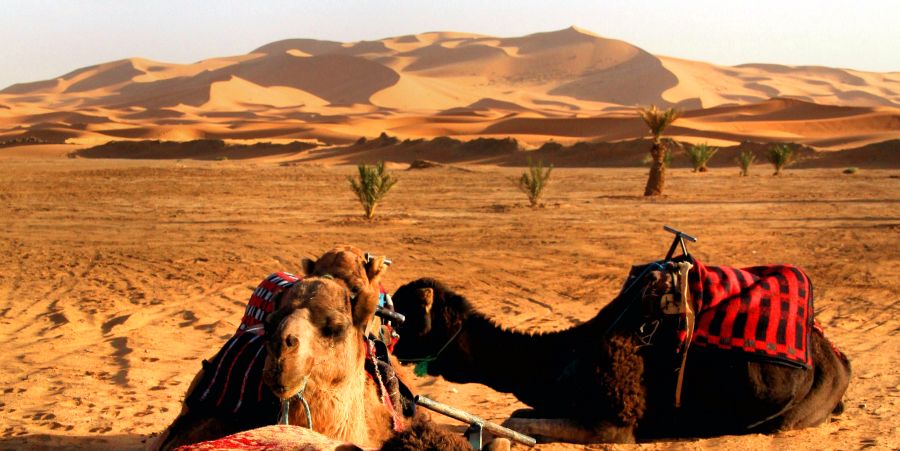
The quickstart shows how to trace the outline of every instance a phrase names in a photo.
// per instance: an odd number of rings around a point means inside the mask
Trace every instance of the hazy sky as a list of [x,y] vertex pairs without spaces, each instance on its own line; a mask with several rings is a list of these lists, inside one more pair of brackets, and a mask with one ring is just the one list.
[[221,0],[0,0],[3,18],[0,33],[0,88],[15,83],[56,77],[77,68],[118,59],[137,56],[167,62],[186,63],[217,56],[242,54],[271,41],[299,37],[346,41],[373,39],[430,31],[461,31],[503,36],[516,36],[577,25],[605,37],[624,40],[652,53],[728,65],[755,62],[842,67],[874,71],[900,71],[900,0],[574,0],[489,0],[355,0],[351,1]]

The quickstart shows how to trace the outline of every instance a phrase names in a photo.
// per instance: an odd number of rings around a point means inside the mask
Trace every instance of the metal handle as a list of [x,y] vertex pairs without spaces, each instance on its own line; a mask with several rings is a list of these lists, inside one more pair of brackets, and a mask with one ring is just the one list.
[[683,255],[689,256],[684,240],[686,239],[691,242],[696,242],[697,238],[682,232],[667,225],[662,226],[665,231],[675,234],[675,237],[664,260],[671,260],[677,247],[680,245]]
[[383,319],[395,322],[397,326],[402,325],[405,321],[405,316],[401,313],[390,310],[385,309],[381,307],[376,307],[375,315],[380,317]]
[[485,420],[481,418],[456,408],[433,400],[421,395],[417,395],[415,399],[417,404],[439,413],[469,424],[480,424],[483,429],[489,431],[498,436],[506,438],[528,446],[534,446],[537,441],[533,438],[510,429]]

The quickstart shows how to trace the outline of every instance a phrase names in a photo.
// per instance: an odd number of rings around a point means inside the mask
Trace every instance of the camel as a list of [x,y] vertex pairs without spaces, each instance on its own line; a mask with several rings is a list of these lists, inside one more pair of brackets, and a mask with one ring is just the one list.
[[[694,347],[687,354],[679,408],[674,407],[675,373],[679,363],[660,330],[653,345],[645,345],[646,336],[635,333],[642,320],[640,310],[627,308],[633,299],[621,295],[599,311],[593,319],[569,329],[548,333],[530,334],[508,330],[474,308],[469,301],[435,279],[423,278],[400,287],[393,297],[395,309],[407,317],[400,331],[403,337],[393,351],[401,361],[419,362],[430,375],[439,375],[454,383],[481,383],[501,392],[511,393],[533,409],[515,412],[503,425],[546,442],[595,443],[603,442],[624,443],[667,437],[698,437],[731,434],[762,433],[815,426],[842,411],[842,397],[849,383],[850,363],[818,330],[812,331],[809,345],[813,367],[806,369],[748,360],[746,356]],[[642,283],[648,286],[665,279],[653,270]]]
[[[337,246],[314,261],[305,258],[301,267],[312,282],[295,284],[289,290],[274,296],[268,312],[248,309],[245,318],[255,319],[267,313],[265,325],[259,324],[240,330],[216,355],[235,353],[234,349],[242,348],[242,355],[259,355],[250,365],[244,381],[226,381],[226,387],[238,387],[242,396],[237,405],[228,404],[227,408],[207,401],[199,402],[204,387],[213,385],[219,368],[207,362],[189,386],[181,413],[167,430],[151,445],[153,449],[168,450],[186,444],[216,439],[235,433],[275,423],[278,419],[279,407],[277,393],[262,387],[263,372],[267,372],[266,382],[278,381],[275,371],[279,366],[266,355],[265,336],[258,327],[272,328],[271,317],[291,319],[290,324],[298,325],[296,318],[302,317],[309,321],[341,321],[327,324],[328,328],[289,336],[304,338],[303,346],[307,356],[321,354],[317,359],[322,361],[336,349],[344,349],[340,369],[358,371],[358,352],[362,347],[361,334],[373,314],[377,304],[380,281],[387,268],[384,257],[371,257],[354,246]],[[358,414],[361,404],[314,406],[315,427],[327,426],[331,415],[346,415],[346,411],[337,412],[330,409],[353,409]],[[347,429],[333,431],[338,438],[365,439],[358,443],[376,442],[384,439],[390,427],[371,436],[356,425]],[[341,382],[334,373],[335,378],[310,380],[309,392],[321,395],[334,388],[329,384]],[[311,283],[317,287],[328,286],[327,293],[335,295],[335,299],[319,296],[313,301],[302,296],[313,296],[309,289]],[[357,389],[365,388],[365,373],[361,371],[352,375]],[[259,401],[250,396],[243,396],[246,386],[252,386],[259,386]],[[376,420],[383,421],[383,408],[365,412]],[[339,347],[335,337],[338,324],[342,332],[340,338],[349,342]],[[264,362],[266,370],[254,371],[253,363]],[[284,357],[288,349],[269,344],[279,351],[275,354]],[[279,389],[284,387],[268,384],[269,389]],[[286,315],[286,307],[297,315]],[[292,413],[299,404],[294,403],[291,407]],[[345,305],[342,299],[353,299]],[[285,279],[289,275],[278,273]],[[332,300],[336,305],[327,305]]]

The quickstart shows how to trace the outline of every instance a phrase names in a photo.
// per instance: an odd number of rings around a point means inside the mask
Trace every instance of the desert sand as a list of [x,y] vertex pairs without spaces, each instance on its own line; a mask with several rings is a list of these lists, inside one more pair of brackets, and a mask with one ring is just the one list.
[[[815,285],[817,314],[829,337],[852,359],[853,373],[844,414],[817,428],[782,433],[639,444],[648,449],[895,449],[900,447],[900,335],[900,247],[900,72],[876,73],[837,68],[759,64],[724,66],[651,54],[635,46],[576,28],[512,38],[438,32],[348,43],[299,38],[273,42],[246,53],[180,65],[134,58],[88,66],[50,80],[16,84],[0,91],[0,252],[0,361],[0,449],[139,449],[172,421],[193,375],[234,331],[253,287],[274,270],[299,271],[299,262],[344,242],[390,256],[395,261],[385,284],[390,291],[418,277],[434,276],[462,293],[505,326],[531,332],[558,330],[589,319],[616,294],[631,265],[661,258],[671,238],[661,228],[666,223],[701,238],[691,249],[703,262],[738,266],[784,262],[804,266]],[[665,197],[644,199],[646,131],[634,107],[652,104],[685,110],[666,135],[684,143],[708,142],[722,148],[705,174],[690,173],[683,155],[675,154]],[[510,396],[476,384],[453,384],[437,377],[415,379],[419,392],[498,422],[523,405]],[[373,222],[366,222],[346,183],[354,164],[381,160],[400,178]],[[743,149],[762,154],[771,142],[794,142],[803,159],[777,178],[766,164],[753,166],[750,177],[738,178],[733,156]],[[530,156],[557,165],[543,208],[530,209],[512,182]],[[425,159],[440,163],[428,169],[406,170],[412,162]],[[582,449],[578,446],[543,445],[538,449]],[[841,174],[847,166],[862,168],[854,175]],[[438,419],[462,432],[462,425]]]
[[52,143],[97,144],[112,140],[159,139],[163,140],[220,139],[281,141],[303,139],[329,144],[344,144],[383,132],[404,139],[428,138],[445,135],[464,139],[507,136],[538,145],[551,138],[564,142],[591,139],[609,141],[641,137],[645,130],[633,111],[636,106],[654,104],[684,109],[688,115],[671,130],[673,137],[692,142],[707,141],[715,145],[733,145],[743,141],[789,141],[824,149],[842,149],[900,138],[900,72],[876,73],[837,68],[764,64],[725,66],[654,55],[633,45],[574,27],[563,30],[506,38],[460,33],[440,32],[347,43],[309,39],[290,39],[266,44],[243,55],[212,58],[191,64],[175,64],[132,58],[81,68],[53,79],[12,85],[0,91],[0,141],[31,135]]
[[[843,414],[821,427],[770,435],[731,436],[639,444],[644,449],[887,449],[900,447],[900,371],[898,361],[900,320],[898,231],[900,227],[900,174],[895,166],[842,176],[840,168],[788,169],[783,177],[772,177],[770,166],[754,165],[750,177],[739,178],[734,167],[714,167],[705,175],[672,168],[666,197],[648,200],[641,196],[646,168],[557,168],[542,208],[530,209],[511,181],[521,170],[482,164],[406,171],[400,162],[391,166],[400,180],[380,208],[376,221],[366,222],[346,183],[354,167],[312,164],[284,165],[273,159],[214,161],[67,159],[71,146],[0,148],[0,279],[0,356],[6,367],[0,375],[0,448],[139,449],[177,415],[184,392],[200,365],[234,332],[251,291],[262,277],[276,270],[298,271],[301,258],[317,255],[337,243],[351,243],[394,258],[386,283],[390,291],[417,277],[435,276],[461,292],[505,326],[533,332],[561,329],[588,319],[616,294],[631,264],[661,258],[671,237],[660,229],[666,223],[700,237],[691,251],[709,264],[747,265],[786,262],[804,266],[815,285],[817,317],[829,337],[852,359],[853,375]],[[498,422],[523,405],[512,397],[477,384],[451,384],[440,378],[416,378],[419,392]],[[537,449],[582,449],[578,446],[543,445]],[[449,419],[439,420],[461,431],[462,426]]]

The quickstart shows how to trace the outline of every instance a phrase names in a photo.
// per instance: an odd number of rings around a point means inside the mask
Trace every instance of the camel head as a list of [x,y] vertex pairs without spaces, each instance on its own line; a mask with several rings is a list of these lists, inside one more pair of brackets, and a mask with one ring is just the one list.
[[306,276],[330,276],[345,283],[353,295],[352,304],[354,321],[361,321],[363,325],[371,319],[377,306],[380,289],[380,282],[387,270],[389,262],[385,256],[375,256],[364,252],[355,246],[341,245],[330,250],[316,260],[304,259],[302,263],[303,271]]
[[[402,338],[397,344],[394,350],[395,355],[402,358],[424,356],[433,353],[449,336],[450,332],[446,331],[446,327],[441,327],[433,322],[447,320],[441,317],[444,305],[443,296],[446,290],[437,280],[423,278],[404,285],[397,290],[393,297],[394,309],[405,316],[406,320],[399,329]],[[439,330],[434,330],[436,326]]]
[[312,379],[333,385],[345,380],[356,367],[350,363],[360,359],[364,330],[367,320],[356,318],[353,306],[354,290],[342,279],[312,276],[304,279],[292,287],[283,297],[278,308],[265,319],[268,356],[265,363],[263,378],[274,394],[281,399],[288,399],[306,386],[307,382]]

